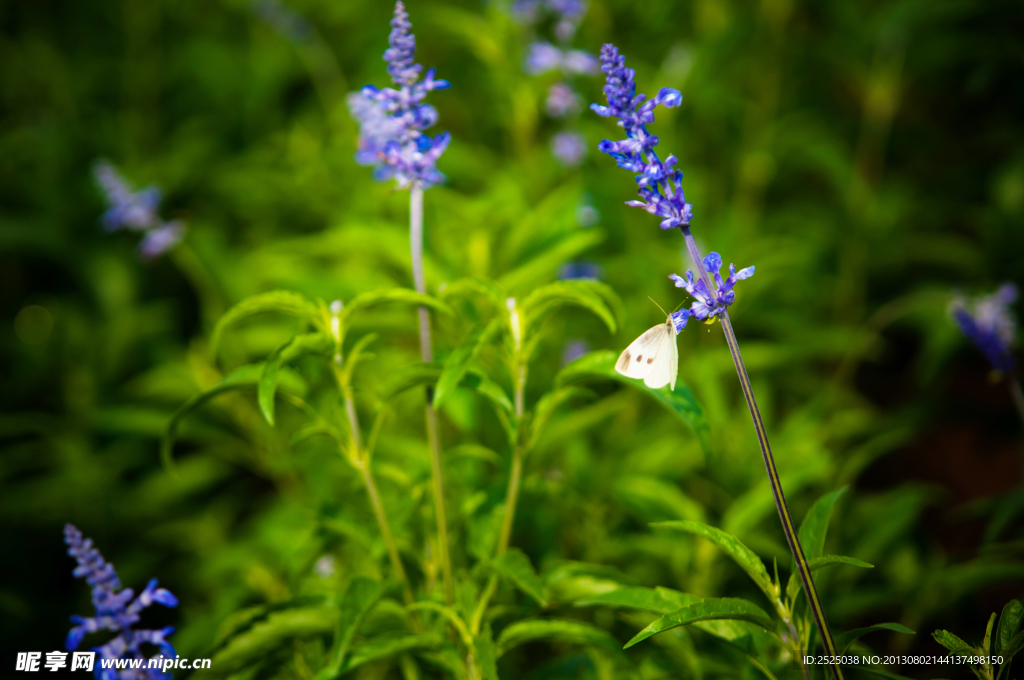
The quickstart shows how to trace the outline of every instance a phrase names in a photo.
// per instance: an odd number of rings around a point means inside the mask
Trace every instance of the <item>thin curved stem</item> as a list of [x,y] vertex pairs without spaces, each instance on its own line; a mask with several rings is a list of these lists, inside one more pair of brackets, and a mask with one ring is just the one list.
[[1015,376],[1009,380],[1012,397],[1022,424],[1024,424],[1024,391],[1022,391],[1020,380]]
[[[721,315],[721,323],[740,383],[755,429],[780,520],[807,598],[828,656],[835,658],[837,653],[811,574],[810,570],[789,511],[778,475],[765,428],[727,311]],[[682,232],[692,259],[709,292],[714,296],[716,289],[704,265],[698,249],[690,231],[684,227]],[[835,680],[843,680],[843,675],[838,663],[832,663],[831,668]]]
[[[440,558],[446,601],[449,606],[453,603],[453,587],[444,486],[444,478],[437,413],[432,404],[433,394],[429,386],[426,391],[425,417],[431,462],[432,483],[438,539],[438,550]],[[414,183],[410,191],[410,237],[412,268],[415,289],[420,293],[425,293],[426,287],[423,260],[423,189]],[[418,310],[419,332],[421,359],[425,364],[433,361],[430,317],[426,307],[420,306]]]

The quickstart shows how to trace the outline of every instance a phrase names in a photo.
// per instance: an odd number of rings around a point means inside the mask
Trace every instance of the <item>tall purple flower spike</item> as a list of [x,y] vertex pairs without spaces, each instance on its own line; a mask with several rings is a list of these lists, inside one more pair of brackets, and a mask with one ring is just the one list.
[[1014,284],[1008,282],[992,294],[970,301],[958,296],[951,305],[951,314],[963,333],[985,356],[994,370],[1008,373],[1014,369],[1016,362],[1011,352],[1016,332],[1016,325],[1009,307],[1017,300],[1018,290]]
[[444,176],[434,166],[451,141],[447,131],[432,138],[422,132],[437,123],[438,115],[436,109],[423,101],[429,92],[448,88],[450,83],[434,78],[434,69],[428,70],[420,81],[423,66],[415,63],[415,37],[411,32],[412,26],[403,3],[399,0],[395,5],[388,49],[383,53],[393,84],[399,89],[389,88],[379,89],[371,85],[365,86],[360,92],[349,95],[348,102],[351,114],[361,124],[356,159],[359,164],[375,166],[374,177],[379,181],[395,179],[401,189],[415,184],[422,188],[428,188],[444,181]]
[[[82,532],[69,523],[64,528],[65,542],[69,547],[68,554],[75,558],[78,564],[73,573],[74,577],[84,577],[92,589],[92,601],[97,613],[92,617],[71,616],[71,621],[76,625],[69,631],[66,641],[66,650],[72,651],[78,648],[86,634],[106,630],[116,632],[116,636],[103,645],[93,649],[101,659],[145,658],[140,649],[140,644],[150,644],[158,647],[164,657],[176,657],[176,652],[166,639],[174,630],[171,626],[158,630],[136,630],[131,627],[140,620],[139,612],[154,603],[169,607],[176,607],[178,602],[174,595],[164,588],[159,588],[157,580],[153,578],[136,598],[131,588],[124,589],[112,565],[106,562],[91,540],[83,538]],[[120,672],[110,668],[104,669],[96,662],[94,675],[101,680],[165,680],[172,677],[158,669],[127,669]]]
[[723,264],[721,256],[716,252],[710,252],[703,260],[704,265],[713,279],[716,290],[713,296],[702,279],[695,279],[692,271],[687,270],[685,279],[673,273],[668,277],[674,281],[676,287],[685,289],[689,295],[695,299],[690,308],[680,310],[672,314],[677,332],[685,328],[688,318],[693,318],[710,324],[735,301],[735,292],[733,288],[737,282],[751,277],[755,270],[754,265],[737,271],[734,264],[730,264],[728,277],[724,281],[719,271]]
[[667,229],[688,226],[692,215],[692,205],[686,202],[681,183],[683,173],[674,167],[678,159],[672,155],[661,161],[654,149],[659,142],[658,137],[650,134],[646,126],[654,121],[654,110],[657,106],[676,107],[682,102],[682,95],[677,89],[662,88],[654,99],[647,100],[644,94],[636,95],[635,71],[625,67],[625,59],[611,43],[602,46],[600,57],[601,69],[606,75],[606,83],[603,89],[608,105],[591,104],[591,109],[600,116],[618,118],[618,125],[624,128],[628,138],[620,141],[603,140],[598,149],[614,158],[619,166],[634,173],[642,200],[628,201],[627,205],[638,207],[662,218],[661,229]]

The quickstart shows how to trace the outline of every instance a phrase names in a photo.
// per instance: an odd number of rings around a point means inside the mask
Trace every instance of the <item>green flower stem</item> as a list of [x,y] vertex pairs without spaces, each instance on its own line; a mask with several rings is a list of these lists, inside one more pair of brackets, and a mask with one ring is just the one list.
[[[444,478],[437,413],[432,405],[433,391],[428,387],[426,391],[425,417],[431,461],[432,489],[435,505],[435,515],[437,524],[438,544],[446,601],[449,606],[453,603],[453,587],[444,486]],[[426,290],[423,260],[423,189],[414,183],[410,191],[410,238],[413,279],[416,291],[423,294]],[[425,364],[433,361],[430,317],[426,307],[420,306],[418,312],[421,359]]]
[[1024,423],[1024,391],[1022,391],[1020,380],[1015,376],[1009,380],[1010,384],[1010,389],[1013,399],[1015,405],[1023,425]]
[[362,445],[359,422],[351,390],[344,382],[338,357],[332,364],[335,377],[342,395],[349,426],[351,441],[350,461],[360,474],[365,487],[394,571],[403,584],[404,598],[407,604],[412,604],[414,600],[410,583],[401,561],[396,542],[391,531],[390,525],[371,469],[369,452],[365,450]]
[[[721,323],[737,373],[755,428],[781,523],[798,571],[806,596],[814,617],[827,654],[836,658],[837,652],[811,574],[810,570],[789,511],[778,475],[765,428],[727,311],[721,315]],[[706,269],[695,242],[688,228],[682,227],[682,232],[690,255],[708,291],[712,294],[717,290]],[[843,680],[843,674],[838,664],[831,664],[832,673],[835,680]]]

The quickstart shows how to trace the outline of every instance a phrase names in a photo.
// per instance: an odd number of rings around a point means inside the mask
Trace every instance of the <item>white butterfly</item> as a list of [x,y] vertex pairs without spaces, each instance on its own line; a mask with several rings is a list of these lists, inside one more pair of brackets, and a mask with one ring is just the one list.
[[621,354],[616,363],[615,368],[618,373],[630,378],[643,379],[646,386],[655,389],[660,388],[667,384],[674,390],[678,371],[678,351],[676,341],[676,328],[670,316],[665,323],[653,327],[645,332],[629,345]]

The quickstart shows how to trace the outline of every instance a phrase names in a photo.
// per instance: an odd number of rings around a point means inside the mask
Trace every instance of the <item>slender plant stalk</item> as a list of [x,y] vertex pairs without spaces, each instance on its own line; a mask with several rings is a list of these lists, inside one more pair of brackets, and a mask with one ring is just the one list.
[[[435,504],[435,515],[437,524],[438,544],[446,600],[449,606],[453,603],[453,588],[444,487],[444,479],[437,414],[432,404],[433,392],[429,386],[426,391],[425,419],[431,459],[432,487]],[[414,183],[410,191],[410,235],[412,270],[416,292],[424,293],[426,289],[423,259],[423,189]],[[433,361],[430,317],[426,307],[420,305],[418,312],[421,359],[425,364]]]
[[[799,574],[807,599],[812,611],[827,654],[834,659],[838,655],[811,574],[810,570],[789,511],[778,475],[765,428],[727,311],[721,315],[722,326],[754,425],[782,526]],[[717,291],[704,265],[698,249],[689,229],[682,227],[682,232],[690,255],[709,293],[714,296]],[[831,666],[833,676],[838,680],[843,680],[843,675],[838,663],[833,662]]]
[[363,449],[358,417],[350,388],[345,385],[341,377],[341,367],[336,360],[332,365],[339,389],[342,393],[351,436],[352,453],[350,460],[359,472],[364,484],[394,571],[403,584],[404,598],[407,604],[412,604],[414,600],[410,583],[401,561],[396,542],[393,536],[383,503],[370,467],[369,453]]
[[1013,399],[1015,405],[1023,425],[1024,423],[1024,395],[1019,378],[1014,376],[1009,379],[1010,389]]

